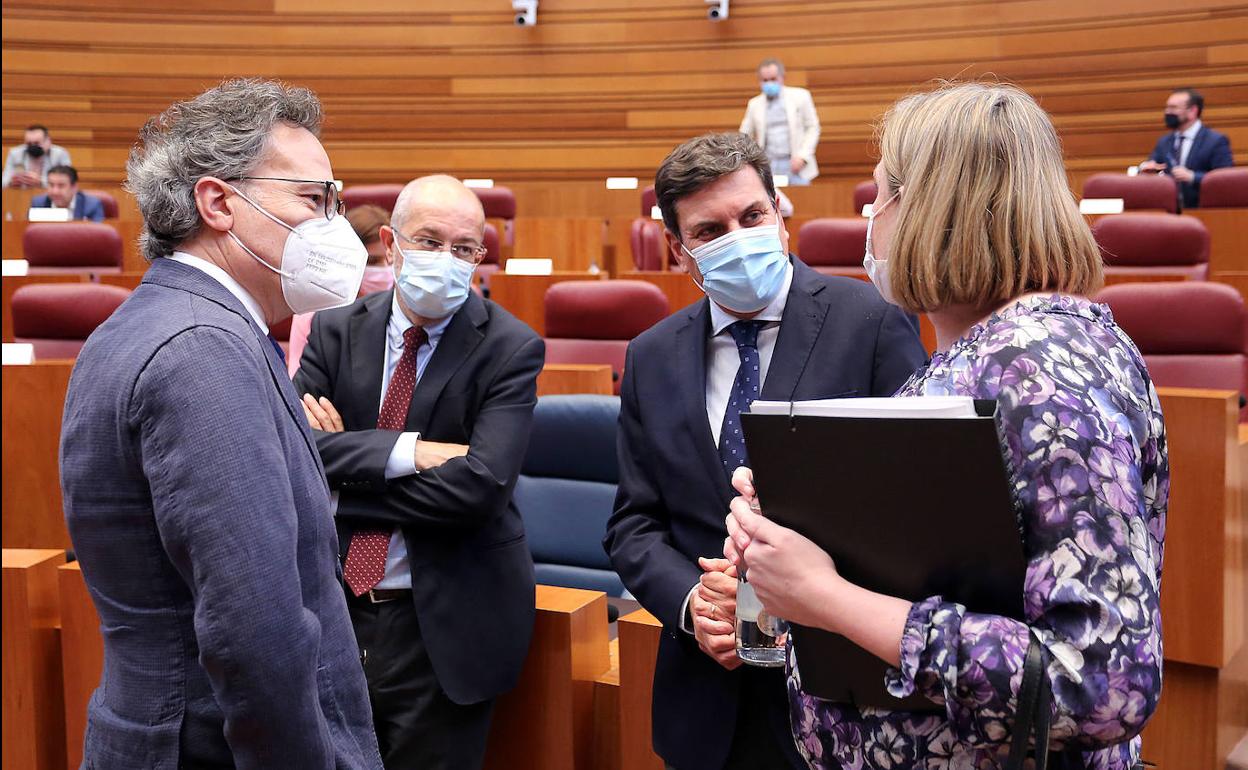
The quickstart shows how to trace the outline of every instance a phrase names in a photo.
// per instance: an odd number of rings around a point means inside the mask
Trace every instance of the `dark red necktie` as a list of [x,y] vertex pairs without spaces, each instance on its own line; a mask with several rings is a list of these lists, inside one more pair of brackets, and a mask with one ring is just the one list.
[[[393,528],[359,528],[352,534],[344,567],[344,579],[355,596],[359,596],[374,588],[384,578],[386,558]],[[378,429],[403,431],[417,376],[416,356],[419,348],[428,341],[427,333],[421,328],[413,326],[404,331],[404,348],[385,393],[377,424]]]

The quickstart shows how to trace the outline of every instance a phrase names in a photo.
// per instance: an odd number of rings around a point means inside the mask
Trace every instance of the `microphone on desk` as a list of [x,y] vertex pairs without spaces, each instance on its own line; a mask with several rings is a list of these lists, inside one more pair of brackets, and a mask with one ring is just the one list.
[[609,603],[607,604],[607,613],[608,623],[613,623],[618,620],[620,613],[619,608]]

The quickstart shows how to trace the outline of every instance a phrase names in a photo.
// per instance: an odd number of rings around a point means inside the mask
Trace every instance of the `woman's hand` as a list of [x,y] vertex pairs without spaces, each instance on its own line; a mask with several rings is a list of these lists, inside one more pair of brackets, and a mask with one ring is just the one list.
[[[724,549],[726,558],[740,569],[742,560],[747,568],[747,580],[768,612],[794,623],[831,630],[829,615],[830,599],[844,582],[837,571],[831,557],[811,540],[762,516],[752,499],[742,496],[734,499],[726,521],[729,533]],[[739,479],[734,475],[734,488]]]

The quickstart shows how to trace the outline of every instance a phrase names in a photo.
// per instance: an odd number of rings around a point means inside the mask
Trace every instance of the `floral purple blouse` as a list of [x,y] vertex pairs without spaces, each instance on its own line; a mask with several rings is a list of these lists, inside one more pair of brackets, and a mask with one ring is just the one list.
[[[1002,435],[1029,562],[1024,589],[1026,618],[1052,653],[1049,675],[1054,696],[1053,747],[1081,746],[1086,767],[1098,770],[1127,770],[1139,760],[1139,732],[1153,711],[1161,691],[1162,654],[1159,591],[1169,477],[1164,426],[1158,399],[1135,347],[1114,323],[1108,308],[1072,296],[1031,297],[982,322],[903,386],[897,395],[967,395],[999,401]],[[901,668],[890,670],[885,684],[896,697],[920,692],[946,708],[942,716],[847,706],[803,693],[797,659],[790,645],[789,688],[793,733],[810,766],[821,770],[860,769],[986,770],[1004,765],[1029,638],[1027,624],[1009,618],[976,613],[935,595],[912,605],[901,643]]]

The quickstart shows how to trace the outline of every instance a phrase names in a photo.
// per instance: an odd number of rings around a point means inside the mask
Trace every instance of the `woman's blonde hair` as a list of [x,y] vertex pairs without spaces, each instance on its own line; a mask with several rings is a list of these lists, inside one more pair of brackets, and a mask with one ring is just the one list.
[[1060,144],[1048,115],[1025,91],[1009,85],[969,83],[943,85],[934,91],[912,95],[897,102],[884,117],[877,132],[888,198],[903,187],[888,253],[891,287],[897,303],[910,312],[926,312],[952,305],[967,305],[977,309],[996,308],[1023,294],[1039,290],[1085,295],[1101,287],[1102,277],[1101,255],[1067,182]]

